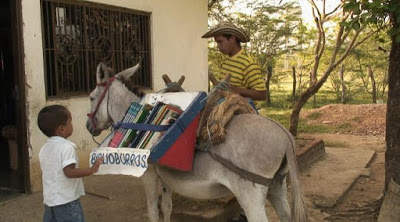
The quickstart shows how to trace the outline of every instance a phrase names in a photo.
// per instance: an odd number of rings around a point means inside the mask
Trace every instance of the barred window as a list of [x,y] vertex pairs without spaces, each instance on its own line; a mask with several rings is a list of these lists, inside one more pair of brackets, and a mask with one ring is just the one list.
[[94,89],[96,81],[96,67],[99,62],[103,62],[117,71],[128,68],[140,62],[141,67],[132,79],[136,85],[144,87],[151,87],[150,22],[150,13],[106,5],[70,0],[41,0],[42,12],[42,22],[45,68],[45,75],[47,98],[54,98],[86,94]]

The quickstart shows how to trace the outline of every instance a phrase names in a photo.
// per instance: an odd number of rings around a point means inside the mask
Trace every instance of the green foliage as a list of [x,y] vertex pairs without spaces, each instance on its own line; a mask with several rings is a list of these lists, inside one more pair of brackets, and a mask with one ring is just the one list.
[[[380,17],[375,14],[368,14],[363,4],[367,2],[372,4],[377,1],[359,0],[345,0],[344,8],[346,12],[352,11],[354,13],[347,18],[343,13],[338,11],[326,17],[318,19],[328,25],[323,27],[325,40],[323,50],[320,48],[320,58],[316,59],[315,51],[318,41],[318,30],[303,24],[300,18],[300,7],[294,2],[281,1],[241,0],[225,0],[226,5],[217,0],[213,6],[209,18],[210,24],[223,20],[233,21],[246,29],[250,33],[251,41],[246,47],[258,60],[265,75],[268,66],[274,66],[273,73],[270,83],[270,92],[272,104],[268,105],[264,102],[258,104],[259,109],[263,107],[269,112],[275,110],[286,110],[285,114],[277,113],[268,113],[288,125],[289,123],[289,116],[294,103],[305,90],[310,87],[310,78],[311,74],[315,75],[313,80],[320,81],[327,72],[329,84],[323,84],[316,94],[304,105],[304,109],[315,108],[334,103],[340,103],[340,81],[338,75],[341,62],[345,65],[345,83],[347,91],[346,104],[370,103],[372,99],[368,93],[372,90],[367,70],[368,65],[373,69],[379,93],[377,98],[386,101],[387,95],[387,55],[376,47],[380,46],[387,51],[390,47],[390,42],[388,36],[381,33],[373,38],[368,39],[368,34],[363,34],[373,31],[378,27],[384,27],[386,17]],[[223,58],[211,40],[209,46],[209,67],[212,72],[217,73],[221,62]],[[327,131],[326,126],[308,126],[300,121],[298,128],[300,132],[316,130]],[[344,18],[348,19],[340,24],[346,27],[340,38],[340,44],[335,55],[337,35],[339,28],[338,22]],[[296,77],[296,94],[294,99],[291,94],[293,85],[292,72],[292,67],[295,67]],[[355,40],[356,46],[361,41],[367,39],[361,47],[351,47],[350,54],[346,54],[347,46],[352,46],[351,39],[358,36]],[[249,13],[238,12],[238,5],[247,6]],[[341,60],[332,69],[332,61],[336,61]],[[378,2],[389,2],[389,0],[378,0]],[[319,8],[321,14],[326,11]],[[346,59],[340,60],[343,54]],[[365,24],[372,24],[367,28]],[[395,5],[395,1],[390,1]],[[382,6],[384,10],[387,6]]]
[[[297,28],[300,23],[300,14],[301,10],[298,4],[293,1],[289,1],[285,3],[281,3],[277,1],[247,0],[248,1],[238,0],[227,0],[228,4],[223,7],[221,2],[215,3],[209,18],[210,21],[217,21],[228,20],[244,28],[250,35],[251,43],[247,45],[247,49],[256,59],[261,67],[263,75],[266,75],[268,66],[274,66],[279,55],[294,49],[298,44],[289,40],[290,36],[297,31]],[[245,13],[236,10],[238,5],[246,5],[252,13]],[[209,61],[214,64],[213,69],[218,66],[218,60],[214,55],[210,55]],[[211,42],[209,49],[211,52],[215,45]]]
[[394,41],[400,42],[400,0],[375,0],[371,1],[363,0],[344,0],[344,10],[349,12],[353,12],[354,16],[351,21],[347,23],[343,23],[346,27],[350,27],[355,28],[351,26],[356,23],[360,24],[373,24],[381,27],[386,25],[389,18],[392,26],[389,30],[389,34],[396,40]]
[[[373,72],[377,90],[377,97],[382,99],[387,95],[388,77],[388,53],[387,51],[390,47],[390,39],[386,32],[379,32],[371,38],[368,38],[365,42],[362,47],[354,49],[343,63],[344,67],[344,81],[347,93],[347,97],[350,98],[355,95],[360,94],[372,94],[372,86],[370,77],[368,71],[369,66]],[[333,72],[334,74],[329,76],[328,80],[330,84],[330,88],[336,92],[338,100],[341,95],[341,84],[339,76],[340,67],[337,67]],[[364,38],[367,34],[361,33],[359,38]],[[366,30],[368,33],[371,27],[368,27]],[[371,100],[372,102],[372,95]]]
[[221,65],[224,57],[223,57],[222,53],[219,52],[217,48],[213,47],[210,47],[208,52],[209,66],[209,71],[214,74],[216,74],[219,72],[220,68]]

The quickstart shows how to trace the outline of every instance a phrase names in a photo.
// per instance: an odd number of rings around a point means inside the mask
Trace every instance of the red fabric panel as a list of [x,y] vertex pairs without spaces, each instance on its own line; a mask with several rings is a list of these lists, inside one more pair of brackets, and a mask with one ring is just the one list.
[[165,153],[159,160],[158,163],[169,167],[175,169],[183,171],[192,171],[194,152],[195,148],[196,136],[196,132],[199,121],[199,114],[196,117],[178,138],[175,142]]

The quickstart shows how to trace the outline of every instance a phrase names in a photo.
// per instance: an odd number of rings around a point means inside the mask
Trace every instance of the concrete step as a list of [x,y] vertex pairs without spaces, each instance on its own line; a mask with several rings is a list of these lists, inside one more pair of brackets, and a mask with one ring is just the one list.
[[305,169],[301,172],[301,183],[305,194],[313,203],[315,205],[320,208],[333,208],[339,203],[351,188],[356,180],[361,176],[370,176],[370,169],[366,168],[368,164],[375,155],[375,151],[344,148],[326,147],[326,154],[312,165],[312,167]]
[[296,148],[295,150],[297,163],[298,167],[301,171],[312,166],[315,162],[325,155],[325,145],[323,140],[309,136],[304,136],[296,138]]

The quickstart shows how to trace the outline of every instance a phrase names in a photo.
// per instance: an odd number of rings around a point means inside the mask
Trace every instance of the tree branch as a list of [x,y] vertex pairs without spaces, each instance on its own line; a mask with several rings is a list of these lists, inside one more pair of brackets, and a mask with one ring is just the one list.
[[[337,36],[336,40],[336,44],[333,52],[332,55],[330,63],[330,67],[335,62],[337,54],[343,42],[342,36],[343,36],[344,27],[342,26],[340,26]],[[347,36],[349,32],[347,33],[346,33],[347,35],[345,36]]]
[[[315,0],[308,0],[308,1],[312,6],[313,9],[315,9],[319,17],[320,20],[322,18],[321,15],[321,14],[317,6],[314,1]],[[313,13],[314,15],[314,12]],[[315,18],[315,15],[314,16]]]
[[335,13],[340,13],[340,11],[336,12],[336,11],[342,7],[342,4],[340,4],[334,8],[331,12],[327,13],[326,12],[326,16],[329,16]]
[[[314,58],[314,64],[313,68],[311,72],[311,82],[315,82],[317,78],[317,72],[319,65],[320,58],[321,58],[324,52],[326,41],[325,33],[324,29],[320,14],[318,15],[320,16],[318,19],[315,15],[315,14],[314,10],[312,11],[317,28],[318,32],[318,37],[314,53],[315,57]],[[312,1],[314,9],[315,9],[318,13],[318,9],[316,7],[315,3]]]
[[[366,27],[364,26],[357,30],[350,43],[346,50],[339,59],[335,62],[334,61],[336,57],[336,54],[334,58],[332,55],[331,63],[321,78],[316,84],[317,89],[318,88],[321,87],[326,80],[330,74],[339,64],[343,62],[343,61],[354,48],[355,42],[358,37],[359,33]],[[335,63],[332,64],[332,61],[333,62]]]
[[357,30],[350,43],[346,50],[338,60],[332,65],[333,67],[334,68],[342,62],[347,56],[350,52],[350,51],[354,49],[356,47],[353,47],[357,38],[360,33],[365,27],[364,25],[363,27],[362,27],[358,30]]
[[361,44],[373,35],[375,34],[383,28],[379,28],[379,29],[373,31],[367,34],[368,35],[363,38],[358,42],[354,45],[353,49],[360,45]]
[[[348,29],[343,36],[343,31],[342,34],[340,41],[340,45],[345,41],[352,30],[353,29]],[[345,15],[341,20],[341,22],[345,21],[351,14],[350,12],[349,14]],[[355,20],[351,23],[351,27],[353,25],[356,20]],[[344,28],[343,26],[340,27]]]

